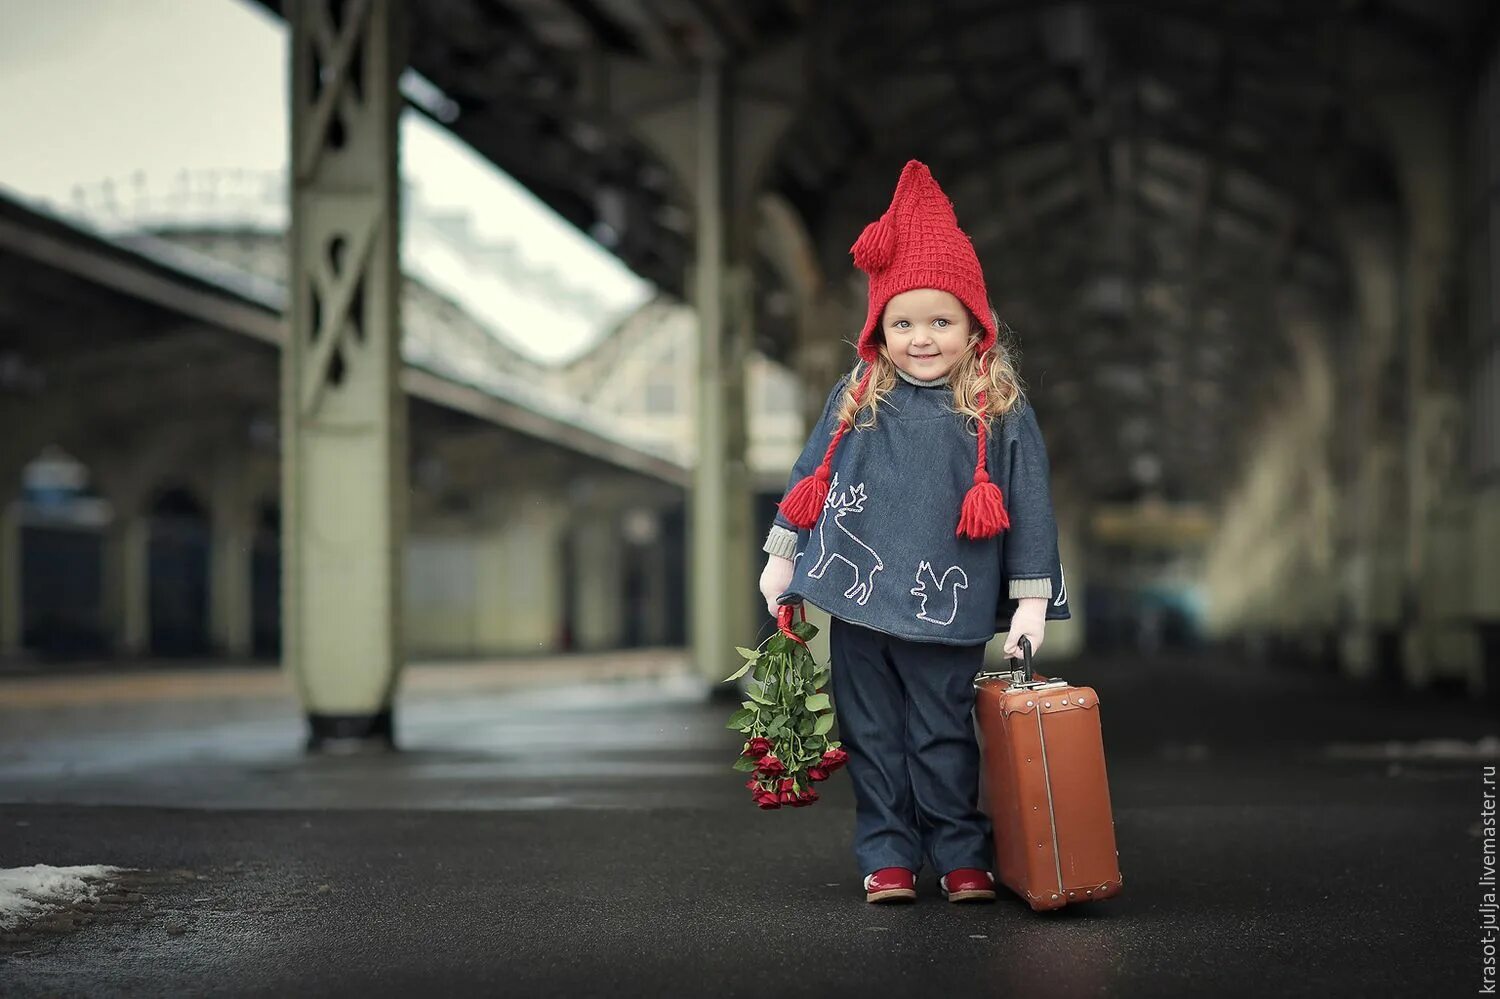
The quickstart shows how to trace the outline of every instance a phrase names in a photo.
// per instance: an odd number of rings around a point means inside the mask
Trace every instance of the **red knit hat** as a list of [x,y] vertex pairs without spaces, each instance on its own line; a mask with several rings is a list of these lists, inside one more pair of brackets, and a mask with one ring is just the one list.
[[[976,347],[984,374],[997,336],[981,268],[971,241],[958,227],[952,205],[924,163],[912,159],[904,167],[888,210],[867,226],[851,248],[855,264],[869,275],[869,303],[866,321],[858,342],[858,354],[867,366],[854,391],[856,399],[863,399],[879,353],[876,335],[884,309],[893,296],[922,287],[946,291],[958,298],[980,323],[983,331]],[[975,481],[963,500],[956,533],[976,540],[989,537],[1010,526],[1001,491],[989,478],[986,469],[986,430],[982,421],[978,424]],[[798,528],[811,529],[820,517],[828,492],[832,458],[843,435],[850,429],[847,421],[841,420],[816,471],[795,485],[779,505],[782,512]],[[977,401],[982,408],[987,398],[981,393]]]
[[979,321],[984,331],[976,350],[983,356],[995,344],[996,332],[980,263],[969,237],[959,229],[953,207],[925,164],[913,159],[905,165],[889,207],[881,217],[867,225],[851,248],[855,264],[869,275],[869,297],[867,317],[857,345],[861,359],[873,363],[878,353],[875,335],[885,308],[892,296],[923,287],[945,291],[956,296]]

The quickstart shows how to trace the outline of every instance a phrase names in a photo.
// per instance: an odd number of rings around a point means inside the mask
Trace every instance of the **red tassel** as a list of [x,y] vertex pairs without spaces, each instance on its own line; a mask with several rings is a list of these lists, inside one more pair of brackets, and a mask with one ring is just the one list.
[[829,469],[826,463],[819,466],[814,474],[806,477],[796,484],[779,505],[780,510],[792,524],[800,529],[812,529],[820,515],[829,492]]
[[1004,505],[1002,492],[998,486],[991,481],[984,469],[975,472],[975,482],[963,499],[957,534],[975,540],[991,537],[1010,526],[1008,515]]
[[[1009,517],[1004,505],[1002,490],[991,481],[986,469],[986,424],[980,419],[977,426],[977,453],[973,484],[963,500],[956,534],[975,540],[991,537],[1010,526]],[[982,378],[988,370],[988,354],[980,357],[979,371]],[[982,412],[987,406],[987,392],[981,391],[976,399]]]

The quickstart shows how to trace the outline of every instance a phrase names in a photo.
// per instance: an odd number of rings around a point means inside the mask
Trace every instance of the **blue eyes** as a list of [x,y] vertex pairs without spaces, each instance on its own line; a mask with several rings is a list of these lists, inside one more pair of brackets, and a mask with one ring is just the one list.
[[[946,328],[953,324],[950,320],[941,318],[934,320],[934,325],[938,328]],[[899,320],[892,324],[894,328],[900,329],[904,329],[910,326],[910,322],[906,320]]]

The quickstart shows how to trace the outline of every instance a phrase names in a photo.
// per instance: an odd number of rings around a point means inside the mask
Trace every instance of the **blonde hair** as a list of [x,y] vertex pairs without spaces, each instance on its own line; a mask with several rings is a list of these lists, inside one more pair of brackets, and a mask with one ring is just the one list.
[[[1007,412],[1024,398],[1024,387],[1013,361],[1013,333],[992,307],[990,313],[997,332],[995,343],[983,357],[977,352],[977,344],[984,331],[976,316],[969,312],[970,337],[964,353],[948,375],[955,411],[984,424],[988,430],[994,416]],[[863,374],[861,359],[853,367],[837,413],[837,420],[852,428],[875,427],[879,403],[895,386],[898,377],[896,367],[886,349],[883,330],[877,327],[879,349],[865,397],[856,401],[853,395]],[[982,410],[978,399],[982,392],[985,397]],[[985,371],[981,373],[981,360],[986,361]]]

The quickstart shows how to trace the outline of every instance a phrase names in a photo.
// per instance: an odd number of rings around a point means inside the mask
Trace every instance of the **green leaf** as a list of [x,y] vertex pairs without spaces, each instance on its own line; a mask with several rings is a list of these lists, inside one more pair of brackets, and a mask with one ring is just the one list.
[[836,717],[831,713],[826,713],[819,716],[816,720],[813,730],[813,735],[826,735],[832,728]]
[[732,715],[726,725],[727,728],[734,729],[743,729],[755,719],[756,714],[752,709],[742,708]]
[[814,720],[811,716],[804,714],[798,721],[796,727],[798,734],[802,736],[808,736],[813,734],[814,730]]
[[827,710],[830,706],[830,699],[828,694],[824,693],[817,693],[806,697],[804,705],[808,711],[815,712]]
[[816,672],[812,679],[813,686],[820,689],[826,686],[831,678],[831,671],[828,667],[824,667]]
[[772,707],[776,706],[777,702],[758,689],[751,687],[748,691],[749,698],[762,705]]
[[762,657],[755,663],[753,673],[753,678],[757,681],[764,683],[770,672],[770,657]]
[[746,662],[736,671],[731,675],[725,678],[724,682],[731,682],[739,679],[754,665],[753,662]]
[[758,659],[760,655],[758,651],[742,647],[736,647],[736,651],[745,659],[752,662]]
[[733,770],[744,772],[749,772],[754,770],[758,766],[758,761],[740,755],[735,761],[733,765]]
[[818,634],[819,630],[812,622],[798,621],[792,625],[792,631],[805,641],[810,640]]
[[766,651],[777,654],[784,654],[789,651],[788,646],[792,644],[782,633],[778,632],[768,640],[766,647]]

